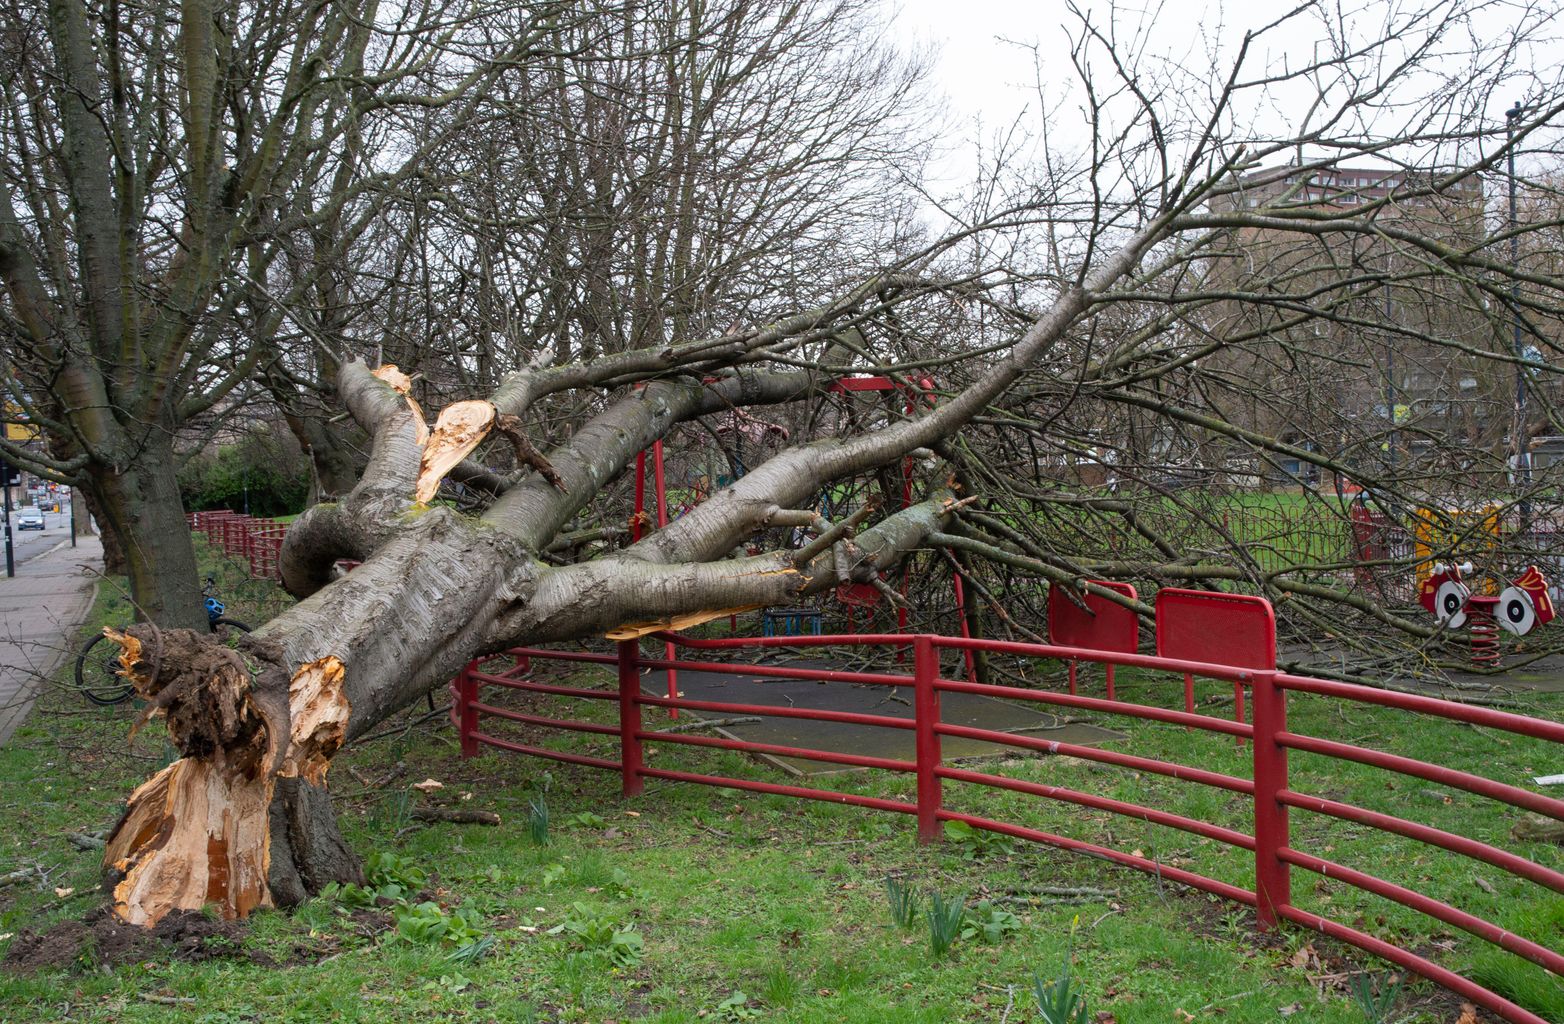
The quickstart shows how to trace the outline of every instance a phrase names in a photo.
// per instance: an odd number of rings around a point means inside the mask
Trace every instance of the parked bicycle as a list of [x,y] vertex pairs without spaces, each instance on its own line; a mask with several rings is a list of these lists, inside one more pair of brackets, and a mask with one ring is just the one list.
[[[85,646],[75,662],[74,674],[77,687],[87,700],[98,705],[107,706],[125,702],[136,692],[119,673],[120,648],[100,633]],[[251,627],[244,623],[223,617],[225,606],[217,595],[215,578],[208,576],[204,581],[202,592],[210,630],[215,634],[224,635],[251,632]]]

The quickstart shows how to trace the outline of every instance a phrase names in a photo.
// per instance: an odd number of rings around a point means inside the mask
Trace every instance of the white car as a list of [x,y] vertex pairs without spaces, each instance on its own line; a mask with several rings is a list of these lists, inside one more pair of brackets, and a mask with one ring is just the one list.
[[37,529],[41,531],[45,529],[45,519],[41,510],[36,507],[24,507],[17,512],[16,525],[17,530]]

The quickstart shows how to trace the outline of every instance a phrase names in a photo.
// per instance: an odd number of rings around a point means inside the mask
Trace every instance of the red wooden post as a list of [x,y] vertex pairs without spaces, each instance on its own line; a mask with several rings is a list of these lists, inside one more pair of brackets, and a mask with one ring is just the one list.
[[478,699],[479,682],[474,674],[479,663],[475,660],[469,662],[458,676],[457,685],[458,694],[457,703],[459,714],[459,735],[461,755],[464,759],[476,756],[479,751],[479,744],[475,736],[478,724],[478,712],[475,706]]
[[930,635],[919,635],[914,638],[914,694],[918,836],[920,843],[938,842],[942,836],[938,815],[942,800],[942,782],[936,773],[941,761],[941,741],[936,729],[940,715],[940,696],[935,684],[939,668],[938,656]]
[[1290,844],[1288,809],[1277,797],[1288,785],[1288,752],[1275,738],[1286,729],[1285,693],[1275,684],[1275,672],[1256,672],[1252,678],[1253,762],[1257,916],[1261,927],[1266,930],[1277,926],[1280,916],[1276,908],[1290,905],[1290,866],[1279,856],[1279,851]]
[[627,797],[641,795],[644,783],[641,771],[644,761],[641,735],[642,723],[640,696],[640,673],[638,640],[633,639],[617,642],[622,779],[622,794]]
[[1106,665],[1106,695],[1109,700],[1116,700],[1115,683],[1115,665],[1110,663]]

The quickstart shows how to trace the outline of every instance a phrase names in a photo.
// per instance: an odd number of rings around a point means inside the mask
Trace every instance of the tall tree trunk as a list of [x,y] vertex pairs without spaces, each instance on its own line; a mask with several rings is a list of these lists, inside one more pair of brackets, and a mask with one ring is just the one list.
[[164,628],[208,629],[190,532],[185,519],[176,474],[176,461],[170,441],[154,435],[124,467],[93,466],[88,484],[89,504],[105,535],[106,561],[110,535],[124,543],[121,552],[139,620],[149,619]]
[[[93,524],[94,520],[86,496],[86,489],[77,487],[72,489],[70,505],[74,531],[77,535],[91,535],[97,532]],[[105,542],[105,557],[107,560],[107,546]]]

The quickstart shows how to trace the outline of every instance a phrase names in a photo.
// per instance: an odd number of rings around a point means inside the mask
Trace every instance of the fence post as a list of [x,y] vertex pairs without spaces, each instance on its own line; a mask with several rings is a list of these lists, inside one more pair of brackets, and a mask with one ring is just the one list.
[[1277,797],[1288,785],[1288,751],[1276,740],[1279,734],[1286,731],[1286,692],[1276,685],[1276,672],[1256,672],[1252,677],[1252,693],[1254,812],[1257,915],[1260,928],[1269,930],[1279,924],[1278,908],[1290,905],[1290,865],[1281,859],[1279,851],[1290,844],[1288,809]]
[[935,684],[939,668],[938,655],[931,636],[921,634],[913,637],[914,655],[914,688],[918,837],[920,844],[940,841],[941,829],[938,815],[942,799],[942,783],[936,772],[941,762],[941,740],[935,729],[940,717],[940,699]]
[[622,792],[625,798],[642,794],[644,783],[641,771],[643,766],[642,719],[640,698],[640,672],[638,639],[622,640],[617,644],[622,783]]
[[479,682],[474,674],[478,664],[475,659],[464,666],[457,679],[457,706],[459,717],[458,726],[461,754],[464,759],[476,756],[479,751],[479,744],[475,736],[478,724],[478,712],[475,707],[478,697]]

